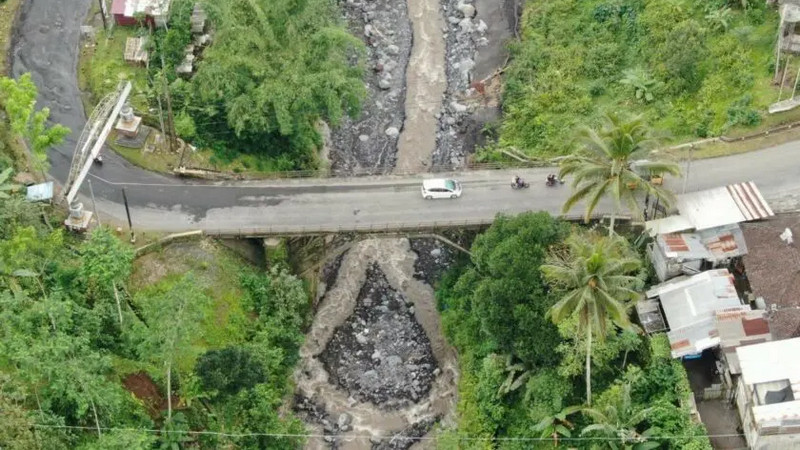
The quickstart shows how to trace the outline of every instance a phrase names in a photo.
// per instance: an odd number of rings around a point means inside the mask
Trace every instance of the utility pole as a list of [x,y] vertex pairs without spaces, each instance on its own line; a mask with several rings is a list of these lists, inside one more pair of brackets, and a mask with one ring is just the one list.
[[692,159],[694,148],[694,144],[690,144],[688,152],[689,152],[688,160],[687,161],[686,170],[683,181],[682,193],[686,193],[686,191],[690,174]]
[[104,0],[98,0],[99,5],[100,7],[100,11],[102,19],[104,30],[108,30],[107,20],[106,15],[106,10],[104,2]]
[[125,188],[122,188],[122,192],[124,204],[129,225],[130,233],[131,236],[130,241],[131,243],[135,243],[135,235],[134,231],[132,227],[131,215],[130,215],[128,202],[125,190]]

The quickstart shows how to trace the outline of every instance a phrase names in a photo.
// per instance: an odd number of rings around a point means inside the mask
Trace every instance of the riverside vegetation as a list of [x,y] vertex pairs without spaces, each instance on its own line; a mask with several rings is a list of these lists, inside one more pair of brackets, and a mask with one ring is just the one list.
[[[569,154],[573,148],[571,130],[578,125],[597,126],[605,113],[622,110],[635,115],[642,114],[658,133],[671,135],[675,140],[688,140],[719,135],[738,127],[751,127],[760,124],[767,105],[777,100],[779,87],[772,85],[775,61],[774,52],[778,15],[776,9],[760,1],[720,0],[697,1],[687,0],[536,0],[527,2],[521,21],[521,40],[512,45],[513,60],[506,73],[504,103],[505,116],[500,128],[498,146],[517,148],[535,157]],[[483,153],[482,158],[493,157],[493,151]]]

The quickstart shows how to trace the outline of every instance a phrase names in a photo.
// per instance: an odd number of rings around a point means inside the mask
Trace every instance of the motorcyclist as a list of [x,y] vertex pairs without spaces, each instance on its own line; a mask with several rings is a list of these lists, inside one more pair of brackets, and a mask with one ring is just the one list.
[[520,177],[517,175],[515,175],[512,180],[512,184],[517,187],[520,188],[524,187],[524,180]]
[[549,174],[546,181],[547,185],[553,185],[555,184],[557,179],[555,174]]

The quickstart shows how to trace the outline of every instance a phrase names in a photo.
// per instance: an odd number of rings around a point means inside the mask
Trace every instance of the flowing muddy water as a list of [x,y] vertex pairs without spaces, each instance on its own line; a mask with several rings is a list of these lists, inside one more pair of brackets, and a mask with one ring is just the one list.
[[[443,336],[433,290],[420,275],[419,260],[407,239],[370,239],[358,243],[333,263],[339,265],[335,280],[329,275],[326,280],[332,283],[319,304],[314,321],[300,352],[301,360],[295,372],[296,392],[296,408],[306,420],[313,434],[325,436],[310,439],[306,447],[312,449],[432,448],[432,441],[405,439],[425,436],[437,421],[445,425],[453,424],[458,374],[456,355]],[[429,252],[438,258],[443,251],[435,248]]]
[[444,22],[439,10],[439,3],[435,0],[408,0],[408,9],[410,18],[413,24],[413,33],[414,39],[410,62],[406,74],[407,93],[405,104],[405,122],[398,144],[397,159],[395,171],[403,173],[415,173],[424,171],[431,162],[431,157],[436,147],[437,116],[441,105],[441,100],[447,85],[447,78],[445,72],[445,44],[442,31]]

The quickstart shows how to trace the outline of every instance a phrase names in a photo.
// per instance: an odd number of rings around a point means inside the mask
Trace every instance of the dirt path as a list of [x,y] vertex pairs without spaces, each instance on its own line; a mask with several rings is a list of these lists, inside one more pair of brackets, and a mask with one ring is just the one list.
[[414,39],[411,57],[406,73],[407,92],[405,104],[406,119],[398,144],[397,160],[395,168],[395,172],[422,172],[430,163],[432,154],[436,146],[437,115],[447,83],[445,72],[445,43],[442,32],[444,25],[438,1],[432,0],[408,0],[408,13],[413,25],[413,33]]
[[[304,414],[312,433],[326,436],[309,440],[306,448],[315,449],[428,448],[425,444],[403,439],[403,437],[419,437],[427,434],[435,422],[452,423],[456,398],[458,371],[455,351],[448,345],[443,335],[432,288],[414,275],[417,258],[407,239],[371,239],[357,243],[343,256],[334,285],[322,299],[304,345],[300,352],[301,360],[295,372],[297,408]],[[435,360],[432,379],[427,379],[423,397],[415,401],[402,400],[375,403],[361,400],[365,373],[354,371],[347,390],[325,370],[325,365],[348,364],[348,358],[330,354],[331,342],[342,342],[341,334],[346,334],[353,355],[365,350],[373,352],[370,370],[384,373],[388,366],[410,375],[406,380],[380,379],[369,387],[391,397],[400,390],[418,387],[419,378],[414,375],[423,369],[418,362],[392,355],[396,347],[419,348],[418,343],[423,343]],[[383,319],[371,322],[353,314],[366,306]],[[376,270],[382,282],[365,291]],[[386,301],[387,297],[402,299],[399,306]],[[418,325],[406,326],[413,321]]]

